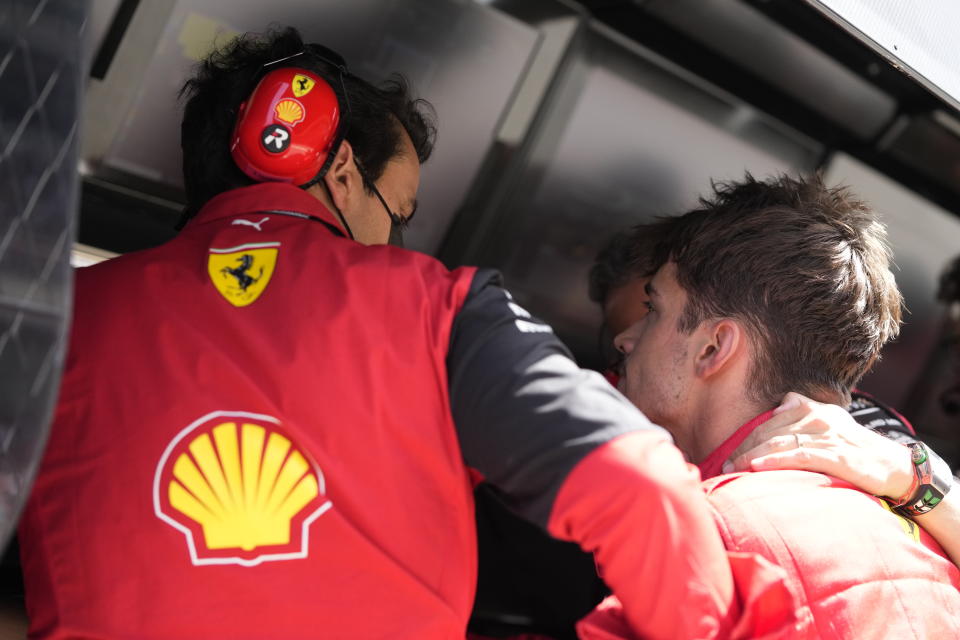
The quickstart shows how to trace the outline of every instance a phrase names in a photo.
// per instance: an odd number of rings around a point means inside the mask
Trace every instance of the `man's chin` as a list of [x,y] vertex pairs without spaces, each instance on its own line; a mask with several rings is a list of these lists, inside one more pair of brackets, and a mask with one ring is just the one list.
[[625,396],[627,396],[626,379],[624,375],[620,375],[617,379],[615,386],[618,391]]
[[636,394],[631,392],[631,386],[628,382],[625,377],[621,377],[616,386],[617,390],[623,395],[636,407],[643,411],[643,404],[644,404]]
[[645,404],[642,400],[630,391],[629,385],[625,377],[621,377],[616,385],[619,392],[625,396],[633,405],[646,415],[646,411],[644,409]]

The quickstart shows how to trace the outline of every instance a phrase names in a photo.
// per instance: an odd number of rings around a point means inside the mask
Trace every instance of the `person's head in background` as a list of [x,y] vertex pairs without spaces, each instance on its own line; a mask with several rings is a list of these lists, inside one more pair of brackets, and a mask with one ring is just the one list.
[[600,306],[603,319],[600,348],[606,364],[613,364],[620,358],[613,344],[613,338],[645,315],[648,301],[644,287],[663,261],[661,244],[675,224],[676,218],[657,218],[652,222],[635,225],[616,234],[605,248],[599,252],[589,274],[589,295],[591,300]]
[[180,93],[185,102],[181,131],[184,180],[188,215],[193,215],[211,198],[226,191],[256,183],[233,161],[231,144],[241,105],[248,99],[262,77],[272,71],[289,67],[304,69],[326,81],[336,94],[346,126],[344,142],[331,152],[334,156],[325,174],[298,185],[344,216],[357,240],[369,244],[386,239],[391,224],[373,187],[377,187],[390,211],[407,220],[415,210],[420,164],[430,156],[436,133],[431,105],[411,96],[403,77],[394,76],[380,88],[340,69],[336,54],[317,45],[304,43],[298,31],[290,27],[261,34],[244,34],[201,60]]
[[730,430],[774,406],[791,390],[828,403],[847,404],[851,389],[878,358],[882,345],[898,334],[902,300],[889,267],[890,256],[885,230],[867,206],[842,188],[827,188],[818,177],[804,180],[784,176],[760,182],[748,175],[744,181],[715,184],[713,197],[702,199],[700,207],[676,219],[657,252],[663,263],[646,285],[648,313],[614,340],[627,357],[619,388],[652,419],[672,431],[679,445],[696,461],[725,439]]

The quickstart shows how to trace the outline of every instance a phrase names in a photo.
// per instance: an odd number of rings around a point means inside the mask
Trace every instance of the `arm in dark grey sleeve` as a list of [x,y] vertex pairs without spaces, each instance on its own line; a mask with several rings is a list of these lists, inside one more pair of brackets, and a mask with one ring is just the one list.
[[852,394],[852,398],[848,410],[853,418],[860,424],[889,438],[904,444],[909,444],[916,441],[916,433],[909,421],[897,412],[865,392],[855,390]]
[[597,373],[580,369],[548,326],[530,315],[501,287],[498,273],[481,269],[476,275],[467,298],[455,321],[447,362],[452,410],[464,459],[502,493],[506,502],[524,517],[545,527],[556,493],[571,469],[595,448],[624,433],[646,429],[666,433],[651,423]]

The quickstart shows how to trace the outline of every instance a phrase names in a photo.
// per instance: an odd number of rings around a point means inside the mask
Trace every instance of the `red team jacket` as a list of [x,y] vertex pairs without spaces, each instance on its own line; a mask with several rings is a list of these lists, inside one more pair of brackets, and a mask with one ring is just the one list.
[[[207,204],[176,239],[158,248],[126,255],[78,272],[71,344],[49,445],[19,531],[32,638],[463,638],[476,583],[476,545],[471,474],[484,476],[522,516],[595,554],[606,580],[628,605],[629,620],[647,636],[664,638],[724,636],[740,615],[739,602],[724,602],[714,587],[729,568],[696,481],[667,437],[595,374],[578,370],[548,327],[530,316],[489,276],[468,268],[450,271],[428,256],[391,247],[365,247],[341,236],[335,217],[310,195],[288,185],[262,184],[222,193]],[[697,614],[677,623],[679,603]],[[741,584],[743,602],[751,601],[750,586]]]
[[461,461],[447,401],[444,363],[453,317],[468,292],[473,270],[450,271],[411,252],[367,249],[311,221],[262,211],[279,208],[321,215],[319,203],[302,191],[273,184],[222,194],[171,243],[78,272],[71,348],[48,451],[20,529],[32,637],[243,638],[346,637],[374,636],[373,629],[402,629],[412,637],[443,637],[462,626],[472,598],[474,546],[470,479]]
[[[705,479],[703,485],[726,548],[730,551],[756,553],[784,570],[793,602],[795,622],[790,625],[767,627],[758,637],[800,639],[855,640],[896,638],[941,639],[960,637],[960,572],[936,541],[914,523],[890,511],[884,501],[856,489],[848,483],[825,475],[802,471],[773,471],[719,475],[722,464],[753,430],[770,417],[769,411],[744,425],[699,466]],[[618,603],[613,598],[581,623],[582,637],[588,640],[607,640],[634,637],[622,624]]]

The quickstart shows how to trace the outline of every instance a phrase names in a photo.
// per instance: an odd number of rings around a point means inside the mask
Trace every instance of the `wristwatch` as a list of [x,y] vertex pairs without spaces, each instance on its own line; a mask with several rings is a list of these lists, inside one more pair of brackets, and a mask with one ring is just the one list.
[[927,513],[939,504],[943,498],[950,490],[953,484],[953,477],[948,465],[922,442],[915,442],[908,445],[911,451],[911,458],[914,466],[915,478],[910,490],[899,500],[891,502],[891,506],[903,515],[908,517]]

